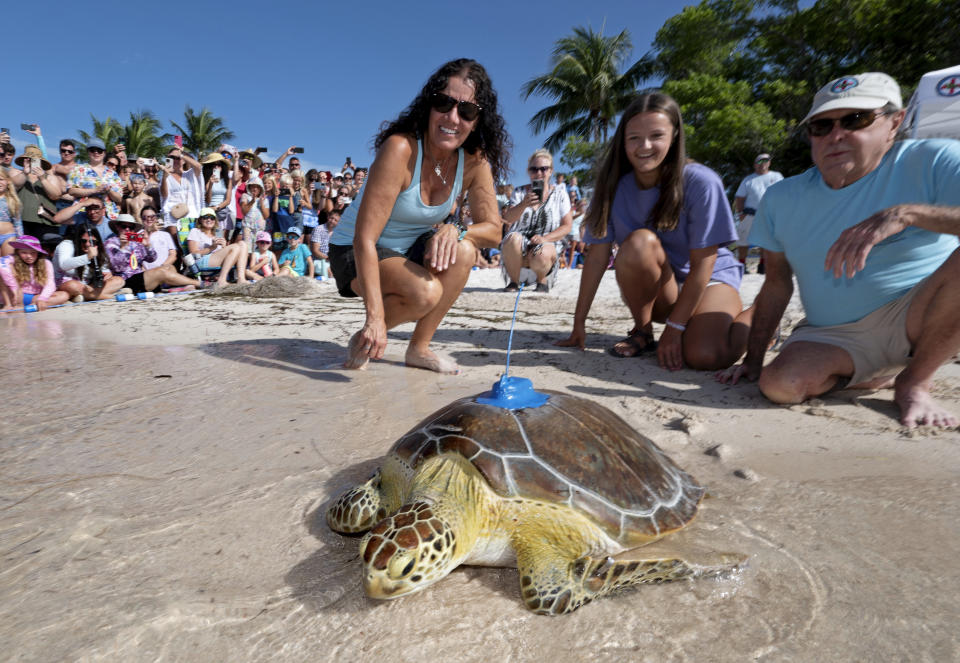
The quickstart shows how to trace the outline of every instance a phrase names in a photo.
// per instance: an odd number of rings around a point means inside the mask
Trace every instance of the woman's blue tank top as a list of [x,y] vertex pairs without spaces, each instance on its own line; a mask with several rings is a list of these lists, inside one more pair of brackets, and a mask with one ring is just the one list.
[[[377,247],[388,248],[404,254],[413,245],[417,238],[428,230],[435,224],[443,222],[450,213],[454,202],[461,192],[464,166],[463,148],[459,148],[457,154],[458,161],[455,179],[449,198],[440,205],[432,206],[424,204],[420,196],[422,152],[422,142],[418,138],[417,147],[416,166],[410,186],[398,196],[389,218],[377,242]],[[330,239],[330,245],[349,245],[353,243],[357,217],[366,187],[359,194],[342,214],[340,223],[335,229]]]

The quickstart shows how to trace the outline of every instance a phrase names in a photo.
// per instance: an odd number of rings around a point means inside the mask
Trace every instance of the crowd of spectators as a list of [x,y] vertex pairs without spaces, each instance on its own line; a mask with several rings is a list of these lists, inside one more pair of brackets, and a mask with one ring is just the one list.
[[[241,150],[226,144],[210,154],[190,155],[178,145],[171,146],[162,160],[128,154],[122,142],[108,150],[101,139],[59,141],[59,161],[51,160],[39,125],[26,130],[36,139],[18,155],[8,133],[0,133],[0,295],[3,309],[32,302],[41,309],[54,304],[112,298],[115,294],[195,289],[211,283],[256,281],[272,275],[323,279],[330,278],[329,239],[343,212],[364,185],[368,169],[346,159],[340,171],[301,169],[301,149],[293,145],[272,162],[263,158],[264,148]],[[579,225],[584,209],[576,176],[569,182],[557,174],[555,184],[566,189],[574,211],[574,229],[558,244],[560,267],[575,267],[582,261]],[[529,185],[502,185],[497,193],[501,211],[520,204],[529,192]],[[477,267],[500,267],[499,249],[485,249],[477,256]],[[454,213],[470,224],[469,204],[463,201]],[[86,153],[86,162],[78,160],[78,153]]]

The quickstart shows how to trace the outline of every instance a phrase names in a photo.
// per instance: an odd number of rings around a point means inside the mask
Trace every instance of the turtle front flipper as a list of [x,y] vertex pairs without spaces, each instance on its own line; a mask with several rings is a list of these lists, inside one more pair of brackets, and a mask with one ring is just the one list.
[[667,582],[680,579],[713,575],[736,568],[746,559],[744,555],[733,553],[708,553],[691,555],[640,548],[628,551],[615,558],[610,556],[584,554],[571,558],[570,554],[558,549],[542,547],[537,549],[517,550],[521,594],[527,607],[538,614],[553,615],[566,614],[595,599],[611,593],[617,589],[635,584]]
[[328,508],[326,516],[329,527],[337,532],[350,534],[364,532],[372,527],[376,522],[384,517],[385,513],[383,507],[380,487],[381,479],[380,471],[377,471],[368,481],[345,492]]

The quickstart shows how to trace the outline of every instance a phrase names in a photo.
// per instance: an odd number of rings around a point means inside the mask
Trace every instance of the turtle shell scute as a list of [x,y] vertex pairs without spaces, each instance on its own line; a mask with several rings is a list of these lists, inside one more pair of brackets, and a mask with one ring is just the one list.
[[649,439],[641,435],[615,413],[593,401],[553,391],[543,391],[551,397],[544,406],[513,411],[476,402],[475,396],[458,400],[427,417],[394,444],[392,451],[411,467],[416,467],[423,459],[442,453],[456,452],[470,460],[498,495],[516,497],[569,505],[587,515],[615,538],[625,541],[655,538],[685,525],[694,517],[705,490]]

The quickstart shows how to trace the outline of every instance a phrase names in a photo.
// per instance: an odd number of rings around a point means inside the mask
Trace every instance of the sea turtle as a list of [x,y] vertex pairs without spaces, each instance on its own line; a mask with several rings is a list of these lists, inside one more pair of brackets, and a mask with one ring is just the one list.
[[740,554],[700,553],[696,561],[683,554],[646,552],[644,546],[690,523],[706,491],[649,440],[608,409],[589,400],[551,391],[542,391],[543,405],[510,409],[489,402],[489,393],[460,399],[426,418],[395,443],[372,478],[340,496],[327,511],[328,526],[340,533],[367,532],[360,542],[364,588],[369,597],[387,599],[416,592],[443,578],[460,564],[518,567],[522,597],[527,607],[539,614],[562,615],[622,586],[697,576],[733,568],[745,559]]

